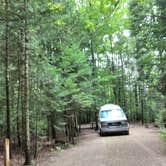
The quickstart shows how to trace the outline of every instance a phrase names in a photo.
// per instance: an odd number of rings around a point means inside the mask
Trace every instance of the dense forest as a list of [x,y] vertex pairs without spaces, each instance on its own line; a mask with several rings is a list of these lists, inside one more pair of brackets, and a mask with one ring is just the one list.
[[9,138],[11,143],[11,149],[14,145],[22,149],[25,159],[25,165],[29,165],[32,159],[36,157],[41,148],[40,140],[45,136],[50,140],[56,140],[59,132],[64,131],[70,143],[74,143],[75,139],[79,132],[79,126],[84,123],[89,123],[97,120],[97,112],[102,104],[111,103],[120,105],[124,110],[128,116],[130,123],[135,122],[140,122],[144,124],[154,123],[161,128],[166,125],[166,13],[166,5],[165,0],[46,0],[0,0],[0,139]]

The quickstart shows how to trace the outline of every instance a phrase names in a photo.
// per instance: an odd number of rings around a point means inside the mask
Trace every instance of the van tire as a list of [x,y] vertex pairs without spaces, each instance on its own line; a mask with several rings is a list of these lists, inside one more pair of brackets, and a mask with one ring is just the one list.
[[124,134],[129,135],[129,131],[125,131],[127,132]]
[[104,136],[104,133],[100,130],[99,134],[100,136]]

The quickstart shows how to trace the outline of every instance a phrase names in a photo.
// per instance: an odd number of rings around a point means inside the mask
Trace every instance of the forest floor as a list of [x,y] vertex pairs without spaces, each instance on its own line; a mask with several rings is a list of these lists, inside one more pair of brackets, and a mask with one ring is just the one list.
[[[57,150],[50,148],[46,150],[39,154],[37,161],[35,161],[34,165],[39,166],[83,166],[87,165],[94,166],[166,166],[166,145],[161,136],[158,128],[151,127],[147,128],[140,126],[136,125],[132,125],[130,129],[130,135],[117,134],[100,137],[97,132],[91,129],[86,129],[82,130],[81,136],[79,138],[79,143],[75,145],[71,146],[66,149],[57,148]],[[20,161],[14,162],[14,160],[10,161],[12,166],[19,166],[24,160],[19,158],[15,158],[15,161],[19,159]]]
[[100,137],[96,132],[92,130],[88,130],[84,131],[82,137],[81,135],[79,144],[63,151],[59,152],[52,152],[48,154],[40,161],[39,165],[42,166],[83,166],[87,165],[94,166],[166,166],[166,145],[160,136],[159,129],[153,127],[147,128],[139,126],[132,126],[130,130],[130,135],[111,135]]

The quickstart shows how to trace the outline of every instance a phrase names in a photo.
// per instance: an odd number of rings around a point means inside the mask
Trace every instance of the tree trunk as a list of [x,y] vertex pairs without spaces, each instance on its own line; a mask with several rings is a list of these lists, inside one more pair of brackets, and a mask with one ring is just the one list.
[[20,110],[20,81],[19,79],[19,83],[18,87],[19,85],[18,90],[17,103],[17,110],[16,114],[17,112],[16,119],[17,132],[17,136],[18,146],[21,147],[21,143],[20,130],[20,117],[19,119],[20,115],[20,112],[19,114]]
[[7,137],[10,141],[11,134],[10,127],[10,102],[9,87],[9,20],[8,15],[9,5],[9,1],[7,0],[5,0],[5,4],[6,18],[5,17],[6,24],[5,45],[5,72],[6,88],[6,127],[7,125],[6,134],[6,139]]
[[138,89],[137,82],[135,82],[134,94],[135,96],[135,101],[136,115],[136,120],[138,120],[138,112],[139,108],[138,110],[139,106],[138,102],[139,104],[138,99]]
[[[20,56],[20,52],[18,50],[17,54],[18,58],[17,63],[18,72],[17,73],[18,86],[17,97],[17,106],[16,110],[17,108],[16,117],[16,121],[17,135],[18,146],[21,147],[21,143],[20,128],[20,110],[21,106],[20,108],[21,94],[21,68],[20,64],[21,60]],[[18,43],[19,45],[20,40]]]
[[24,0],[24,5],[25,17],[23,21],[23,48],[24,66],[24,76],[23,81],[24,79],[23,95],[24,99],[23,106],[24,111],[23,109],[23,130],[24,132],[23,139],[25,157],[25,161],[24,165],[31,165],[30,148],[30,136],[29,119],[29,73],[28,75],[29,66],[27,50],[27,12],[27,0]]
[[143,88],[144,88],[142,84],[141,86],[140,84],[139,89],[140,102],[141,108],[141,118],[142,126],[144,123],[144,98],[143,97],[144,93]]
[[[94,81],[96,77],[96,62],[94,52],[93,38],[93,34],[91,34],[90,45],[91,54],[92,62],[92,75],[93,81],[92,85],[95,92],[96,85],[96,81]],[[93,110],[96,110],[96,101],[94,101]],[[98,130],[98,124],[96,119],[96,130]]]
[[125,71],[124,70],[124,60],[122,54],[120,54],[121,67],[122,73],[121,78],[122,76],[122,84],[121,82],[122,90],[122,105],[125,110],[127,110],[127,104],[126,106],[127,101],[126,97],[125,84],[125,79],[124,75]]
[[34,146],[34,158],[36,159],[37,158],[38,146],[38,119],[39,121],[38,115],[39,117],[37,110],[36,112],[35,125],[35,136],[34,140],[35,138],[34,143],[35,141]]
[[50,128],[51,124],[50,115],[47,115],[47,141],[49,142],[51,139],[51,129]]
[[8,140],[10,141],[9,145],[10,154],[10,158],[12,157],[11,150],[11,143],[10,138],[11,140],[11,132],[10,115],[10,96],[9,81],[10,81],[9,78],[9,0],[5,0],[5,24],[6,22],[5,28],[6,32],[5,33],[5,82],[6,98],[6,138],[10,139]]
[[50,116],[51,120],[51,133],[52,139],[56,139],[56,135],[55,122],[55,115],[56,117],[55,112],[56,111],[52,111],[51,114],[51,118]]

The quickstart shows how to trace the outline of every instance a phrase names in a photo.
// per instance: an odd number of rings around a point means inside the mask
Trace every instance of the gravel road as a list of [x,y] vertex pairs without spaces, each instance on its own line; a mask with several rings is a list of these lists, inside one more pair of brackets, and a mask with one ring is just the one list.
[[147,128],[136,126],[132,126],[130,130],[130,135],[112,135],[101,137],[93,131],[87,131],[81,138],[79,144],[61,152],[53,152],[47,156],[47,159],[38,165],[43,166],[166,166],[166,145],[163,141],[159,134],[159,130],[154,128]]

